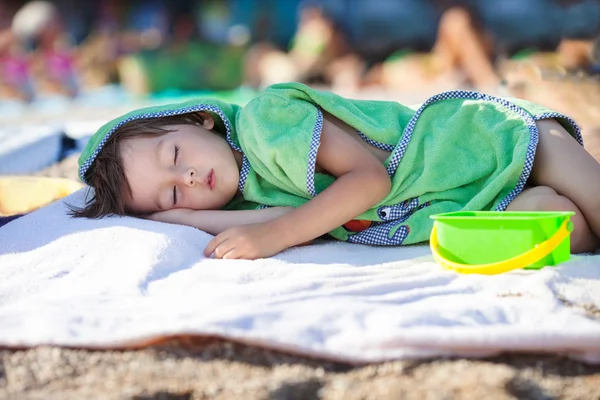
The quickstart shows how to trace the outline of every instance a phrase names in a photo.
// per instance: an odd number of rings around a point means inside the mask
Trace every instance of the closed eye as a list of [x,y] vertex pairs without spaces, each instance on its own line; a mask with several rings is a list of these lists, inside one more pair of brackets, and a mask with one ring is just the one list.
[[[177,146],[175,146],[174,154],[174,158],[173,162],[176,166],[179,153],[179,147]],[[173,189],[173,206],[176,206],[177,202],[177,193],[176,186],[174,186]]]

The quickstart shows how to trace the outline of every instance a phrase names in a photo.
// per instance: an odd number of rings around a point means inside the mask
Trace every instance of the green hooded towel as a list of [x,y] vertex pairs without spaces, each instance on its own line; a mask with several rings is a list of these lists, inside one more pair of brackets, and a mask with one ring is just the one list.
[[94,135],[79,159],[79,173],[82,180],[109,136],[117,127],[132,119],[156,117],[208,110],[216,119],[215,131],[226,139],[231,146],[244,154],[239,186],[244,200],[234,200],[226,209],[243,209],[276,206],[301,206],[329,186],[335,179],[330,175],[315,173],[316,156],[319,146],[324,110],[356,129],[361,138],[372,145],[391,153],[384,163],[392,181],[392,189],[385,199],[353,220],[329,233],[337,239],[357,243],[383,245],[409,244],[427,241],[432,227],[431,215],[451,211],[503,210],[523,189],[530,174],[538,140],[537,120],[555,118],[582,144],[581,134],[574,121],[565,116],[524,100],[499,98],[475,92],[461,91],[444,92],[431,98],[418,107],[408,107],[395,102],[350,100],[328,92],[317,91],[297,82],[270,86],[243,108],[215,100],[196,100],[138,110],[109,122]]

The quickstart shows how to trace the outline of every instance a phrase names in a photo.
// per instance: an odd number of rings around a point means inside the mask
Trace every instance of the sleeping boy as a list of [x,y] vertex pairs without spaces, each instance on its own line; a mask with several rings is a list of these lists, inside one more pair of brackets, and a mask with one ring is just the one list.
[[475,92],[457,91],[438,94],[416,108],[394,102],[351,100],[295,82],[271,86],[243,107],[216,100],[202,99],[136,110],[107,123],[92,137],[79,160],[79,176],[95,190],[83,208],[72,210],[76,217],[99,218],[110,215],[130,215],[165,222],[189,225],[215,235],[204,252],[218,258],[262,258],[325,235],[352,243],[379,245],[413,244],[428,240],[433,224],[430,215],[456,211],[575,211],[571,244],[573,253],[591,251],[598,247],[600,230],[600,164],[584,150],[579,129],[571,118],[523,100],[498,98]]

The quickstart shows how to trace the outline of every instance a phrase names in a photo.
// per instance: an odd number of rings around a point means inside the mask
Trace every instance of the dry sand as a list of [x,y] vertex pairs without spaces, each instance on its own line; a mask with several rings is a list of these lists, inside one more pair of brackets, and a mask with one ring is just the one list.
[[556,356],[528,355],[507,355],[482,360],[448,359],[391,362],[358,367],[294,356],[217,340],[174,340],[161,346],[136,351],[90,351],[43,347],[22,351],[0,351],[0,399],[225,399],[329,399],[334,400],[379,399],[600,399],[600,366],[593,366]]
[[[93,351],[43,347],[24,350],[0,350],[0,399],[182,399],[358,399],[600,399],[600,365],[590,365],[559,356],[545,355],[504,355],[481,360],[447,359],[391,362],[360,367],[291,355],[213,339],[187,338],[168,341],[162,345],[140,350],[118,351]],[[583,126],[588,150],[600,160],[600,87],[597,82],[572,79],[536,84],[528,77],[519,83],[518,76],[511,84],[518,96],[538,101],[570,114]],[[45,171],[41,175],[76,177],[76,158],[72,157]]]

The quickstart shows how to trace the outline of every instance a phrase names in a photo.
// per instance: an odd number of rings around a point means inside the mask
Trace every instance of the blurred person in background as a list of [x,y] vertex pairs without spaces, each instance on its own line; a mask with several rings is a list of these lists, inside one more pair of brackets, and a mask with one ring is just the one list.
[[[345,34],[353,55],[345,57],[332,66],[334,77],[353,67],[359,70],[355,73],[356,87],[375,85],[391,86],[400,83],[400,87],[406,89],[413,84],[421,87],[427,78],[421,63],[414,69],[409,55],[430,53],[436,41],[436,34],[441,14],[433,0],[375,0],[371,2],[362,2],[358,0],[327,0],[324,8]],[[390,75],[387,70],[387,64],[401,59],[405,68]]]
[[36,96],[65,96],[72,97],[76,95],[79,89],[76,76],[73,44],[69,36],[59,9],[53,2],[45,1],[32,1],[27,3],[16,12],[12,21],[12,30],[15,36],[31,52],[31,70]]
[[153,4],[162,4],[161,19],[145,19],[155,25],[150,29],[132,29],[145,39],[139,49],[119,62],[119,76],[129,92],[142,95],[150,93],[176,93],[180,91],[225,90],[235,89],[243,83],[244,57],[252,43],[267,43],[272,48],[286,45],[293,33],[296,15],[296,5],[300,0],[178,0],[167,2],[153,0]]
[[[246,83],[254,87],[267,86],[274,83],[288,81],[298,81],[306,83],[335,85],[335,79],[341,77],[331,73],[332,65],[339,59],[350,54],[350,49],[347,39],[341,29],[322,7],[323,1],[319,2],[312,1],[299,3],[297,14],[294,18],[295,33],[285,45],[281,43],[277,44],[269,40],[260,40],[249,50],[245,62],[245,77]],[[343,73],[349,73],[348,68]]]
[[7,101],[19,102],[30,101],[33,96],[33,89],[29,72],[29,60],[22,45],[16,39],[11,27],[13,17],[20,4],[15,1],[5,1],[0,4],[0,100],[5,108]]
[[503,69],[508,59],[525,60],[531,64],[547,65],[553,68],[561,64],[583,65],[589,62],[591,41],[585,41],[585,48],[577,38],[590,37],[600,25],[596,19],[598,0],[506,0],[500,1],[478,0],[373,0],[368,2],[360,0],[316,0],[303,3],[297,31],[288,54],[263,49],[258,61],[250,64],[256,66],[253,76],[266,85],[279,81],[294,80],[310,83],[322,83],[345,89],[376,85],[397,89],[420,90],[437,90],[471,86],[485,92],[503,92],[502,81],[506,73]]
[[[88,81],[92,84],[100,85],[116,81],[120,82],[128,93],[139,94],[147,94],[149,85],[148,80],[148,72],[141,68],[135,56],[147,52],[157,52],[166,43],[168,34],[168,8],[166,2],[162,0],[132,0],[124,2],[117,0],[100,0],[101,18],[96,23],[95,30],[85,43],[81,59],[83,68]],[[105,50],[104,55],[98,50]]]
[[265,46],[260,46],[251,52],[248,64],[250,68],[249,79],[255,86],[293,80],[313,84],[321,84],[331,86],[335,90],[354,90],[364,85],[381,83],[369,71],[383,62],[398,49],[409,49],[419,51],[429,51],[435,41],[438,15],[430,0],[311,0],[302,2],[299,7],[297,29],[287,52]]
[[96,0],[95,5],[95,17],[90,22],[88,35],[81,41],[77,51],[77,66],[79,74],[80,84],[83,90],[93,90],[118,82],[117,63],[120,56],[126,52],[125,45],[121,32],[122,3],[117,0]]
[[588,70],[594,65],[600,64],[600,60],[595,62],[593,56],[594,42],[600,38],[600,0],[558,0],[562,7],[563,14],[562,23],[562,40],[558,49],[561,65],[569,70],[584,69]]
[[[194,16],[196,0],[173,0],[169,2],[162,0],[95,0],[96,17],[90,25],[89,34],[78,48],[77,64],[82,85],[90,90],[119,82],[123,84],[128,91],[135,94],[146,94],[152,89],[149,75],[157,71],[152,65],[141,65],[147,55],[155,55],[170,62],[173,55],[162,51],[173,47],[185,52],[186,46],[198,39]],[[178,75],[171,72],[167,70],[167,75]]]
[[587,68],[592,61],[591,52],[593,40],[600,30],[600,0],[506,0],[495,2],[484,0],[438,0],[439,4],[446,9],[442,18],[434,51],[438,64],[445,68],[459,68],[464,72],[466,80],[481,91],[492,91],[503,81],[508,80],[511,87],[517,87],[524,82],[541,79],[546,71],[560,71]]
[[[436,83],[448,84],[452,87],[473,87],[478,90],[492,93],[503,92],[501,87],[502,79],[498,67],[502,60],[516,54],[525,49],[536,51],[550,51],[556,48],[560,40],[560,10],[554,0],[504,0],[500,1],[478,0],[434,0],[435,4],[441,15],[437,33],[437,38],[430,57],[424,64],[429,72],[430,80]],[[397,64],[390,60],[385,77],[388,84],[394,86],[403,60]]]
[[300,10],[298,27],[288,53],[263,47],[251,56],[249,81],[266,85],[282,81],[296,80],[308,83],[321,83],[332,86],[334,90],[351,89],[374,85],[399,89],[420,90],[424,88],[447,89],[469,85],[483,91],[496,91],[502,82],[495,68],[495,60],[506,54],[512,54],[523,48],[543,49],[556,47],[560,38],[560,30],[556,30],[556,9],[551,0],[505,0],[501,2],[484,0],[313,0],[303,3]]

